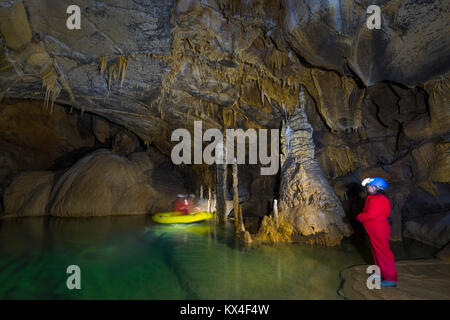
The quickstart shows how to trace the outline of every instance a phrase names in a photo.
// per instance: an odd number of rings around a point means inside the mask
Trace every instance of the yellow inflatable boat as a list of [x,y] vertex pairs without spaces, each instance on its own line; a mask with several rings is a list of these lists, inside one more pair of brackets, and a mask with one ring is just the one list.
[[214,217],[214,213],[204,212],[195,212],[187,215],[177,211],[174,212],[160,213],[153,215],[152,220],[158,223],[172,224],[179,223],[191,223],[198,222],[210,219]]

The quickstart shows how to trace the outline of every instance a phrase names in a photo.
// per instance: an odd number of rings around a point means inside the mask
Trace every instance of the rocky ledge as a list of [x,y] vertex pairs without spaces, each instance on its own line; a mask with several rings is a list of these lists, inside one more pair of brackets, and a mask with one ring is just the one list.
[[426,300],[430,299],[435,300],[450,300],[450,261],[446,261],[437,259],[425,259],[423,260],[411,260],[397,261],[398,280],[397,287],[381,287],[381,289],[368,289],[366,282],[369,275],[366,272],[368,265],[360,265],[351,267],[341,272],[342,285],[338,293],[347,299],[356,300]]

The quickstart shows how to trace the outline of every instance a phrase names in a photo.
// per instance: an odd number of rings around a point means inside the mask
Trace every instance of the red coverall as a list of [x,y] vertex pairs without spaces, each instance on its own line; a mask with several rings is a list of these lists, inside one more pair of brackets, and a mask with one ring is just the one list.
[[181,198],[176,200],[173,206],[173,211],[179,211],[186,215],[187,215],[194,212],[200,212],[200,208],[198,207],[194,207],[194,202],[190,197],[189,199],[185,198]]
[[182,199],[177,199],[174,204],[173,209],[175,211],[179,211],[186,215],[188,215],[190,212],[193,205],[193,201],[191,199],[181,198]]
[[390,225],[387,219],[389,217],[391,209],[389,199],[384,194],[378,193],[372,193],[367,198],[362,212],[356,216],[357,220],[362,223],[369,236],[371,246],[375,264],[380,267],[382,279],[390,281],[397,281],[397,273],[395,263],[394,256],[389,246],[390,232]]

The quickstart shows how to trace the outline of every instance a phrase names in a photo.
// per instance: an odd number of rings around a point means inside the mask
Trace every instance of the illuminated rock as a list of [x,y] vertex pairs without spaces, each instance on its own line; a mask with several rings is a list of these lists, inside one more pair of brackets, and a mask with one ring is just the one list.
[[339,244],[343,236],[349,236],[352,232],[339,199],[336,195],[314,156],[315,147],[312,140],[313,130],[307,119],[305,111],[305,99],[301,90],[300,107],[294,110],[293,114],[288,115],[288,119],[282,128],[282,143],[280,197],[280,206],[281,210],[278,216],[265,217],[258,234],[258,239],[277,241],[307,241],[313,243],[318,243],[331,246]]

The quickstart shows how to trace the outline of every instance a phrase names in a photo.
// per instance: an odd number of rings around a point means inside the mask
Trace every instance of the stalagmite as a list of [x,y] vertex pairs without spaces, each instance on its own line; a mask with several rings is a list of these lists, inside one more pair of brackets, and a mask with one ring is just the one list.
[[235,229],[236,233],[238,233],[239,227],[239,209],[238,188],[237,169],[237,165],[236,158],[234,158],[234,162],[232,167],[233,187],[233,200],[234,206],[233,204],[234,212],[234,216],[235,222],[234,220]]
[[340,201],[326,178],[315,157],[315,148],[312,138],[313,129],[307,120],[305,109],[305,98],[301,87],[300,96],[300,107],[296,108],[282,128],[281,147],[282,151],[281,160],[280,207],[277,224],[271,216],[265,216],[258,234],[259,239],[275,241],[304,241],[316,244],[321,244],[329,246],[338,245],[344,236],[349,236],[352,232],[351,228],[345,220],[345,214]]
[[276,199],[274,199],[273,204],[273,214],[276,224],[278,224],[278,200]]
[[224,203],[223,208],[222,217],[223,215],[223,221],[225,221],[227,217],[226,215],[227,213],[226,209],[227,191],[227,172],[226,155],[226,151],[224,154],[224,162],[222,165],[223,169],[222,170],[222,185],[223,203]]
[[211,191],[211,187],[209,184],[208,189],[208,199],[207,212],[211,212],[212,199],[211,197],[212,193]]
[[235,232],[237,233],[241,232],[245,232],[245,229],[242,214],[242,209],[240,205],[239,204],[239,200],[238,179],[238,172],[237,161],[235,157],[233,165],[233,198],[234,204]]
[[[227,170],[226,159],[226,155],[224,151],[217,156],[216,161],[217,165],[216,170],[217,175],[216,178],[216,214],[219,218],[219,222],[224,222],[226,219],[226,186]],[[220,164],[217,160],[221,157],[223,158]],[[222,143],[222,148],[224,145]]]

